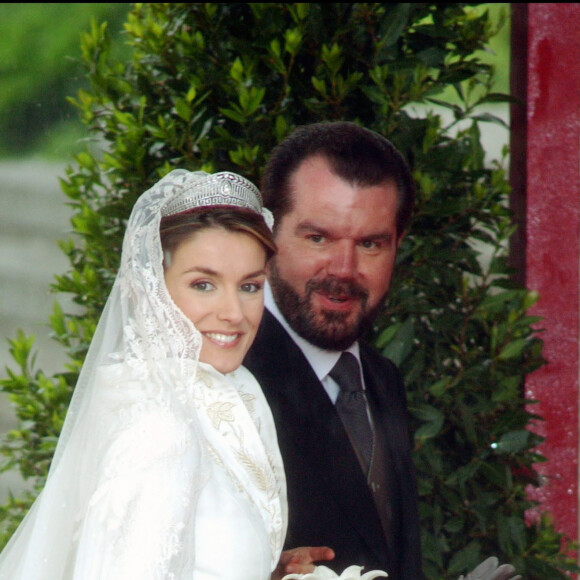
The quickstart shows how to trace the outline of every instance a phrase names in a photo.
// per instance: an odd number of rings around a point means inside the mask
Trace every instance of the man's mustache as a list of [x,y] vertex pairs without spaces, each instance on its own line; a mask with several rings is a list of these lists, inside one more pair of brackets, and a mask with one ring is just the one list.
[[359,299],[365,304],[368,299],[368,291],[364,287],[353,280],[342,280],[334,276],[329,276],[321,280],[309,280],[306,285],[306,292],[309,297],[314,292],[319,292],[327,294]]

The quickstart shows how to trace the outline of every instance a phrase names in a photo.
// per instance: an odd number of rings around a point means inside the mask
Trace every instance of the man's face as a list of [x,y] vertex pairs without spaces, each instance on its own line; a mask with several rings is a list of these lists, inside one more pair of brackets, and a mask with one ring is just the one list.
[[377,186],[361,187],[352,185],[333,174],[326,160],[317,156],[303,161],[291,178],[292,209],[282,219],[277,229],[276,240],[279,250],[269,264],[269,279],[277,305],[294,330],[310,342],[324,349],[341,350],[351,345],[372,322],[383,301],[389,287],[399,242],[396,227],[397,188],[390,182]]

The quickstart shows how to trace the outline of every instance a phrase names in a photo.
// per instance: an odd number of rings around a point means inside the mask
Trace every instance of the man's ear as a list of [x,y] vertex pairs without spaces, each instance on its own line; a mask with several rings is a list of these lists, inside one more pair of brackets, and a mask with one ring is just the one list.
[[397,249],[399,248],[401,243],[405,236],[407,232],[405,230],[398,238],[396,244]]

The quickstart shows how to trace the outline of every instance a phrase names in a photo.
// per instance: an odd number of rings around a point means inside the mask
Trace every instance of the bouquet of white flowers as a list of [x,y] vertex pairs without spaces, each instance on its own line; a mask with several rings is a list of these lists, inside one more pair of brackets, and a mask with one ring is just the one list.
[[377,570],[367,572],[361,576],[362,566],[352,565],[345,569],[340,576],[330,569],[324,566],[317,566],[312,573],[304,574],[288,574],[281,580],[366,580],[372,580],[379,577],[387,577],[388,575],[385,571]]
[[500,566],[497,557],[490,557],[480,564],[466,576],[460,576],[459,580],[521,580],[522,576],[518,575],[514,576],[515,568],[510,564],[504,564]]
[[[388,577],[387,573],[380,570],[375,570],[367,572],[361,576],[362,566],[353,565],[345,569],[340,576],[330,569],[324,566],[317,566],[313,572],[306,574],[288,574],[281,580],[372,580],[379,577]],[[514,575],[516,569],[510,564],[504,564],[500,566],[497,557],[489,557],[466,576],[460,576],[459,580],[522,580],[520,575]]]

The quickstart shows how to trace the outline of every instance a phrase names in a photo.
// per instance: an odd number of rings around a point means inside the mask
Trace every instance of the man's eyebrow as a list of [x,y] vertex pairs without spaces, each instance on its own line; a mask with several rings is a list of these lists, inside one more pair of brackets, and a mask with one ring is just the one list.
[[311,232],[315,232],[323,234],[329,234],[330,232],[326,229],[321,226],[314,223],[310,221],[305,221],[297,225],[296,230],[297,233]]
[[365,241],[382,240],[387,242],[391,242],[395,236],[391,233],[389,232],[385,232],[387,233],[372,234],[365,236],[364,236],[360,238],[361,241]]
[[[296,234],[312,233],[316,233],[328,238],[333,238],[334,236],[331,230],[325,228],[310,221],[304,221],[296,227]],[[371,233],[356,239],[359,241],[370,241],[381,240],[390,243],[396,236],[390,232],[378,232],[376,233]]]

